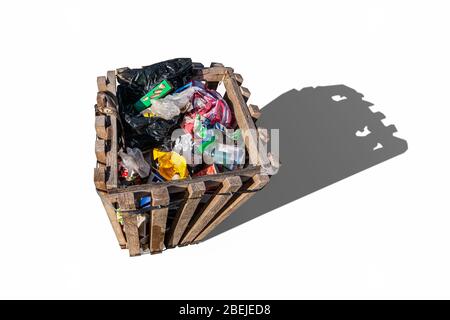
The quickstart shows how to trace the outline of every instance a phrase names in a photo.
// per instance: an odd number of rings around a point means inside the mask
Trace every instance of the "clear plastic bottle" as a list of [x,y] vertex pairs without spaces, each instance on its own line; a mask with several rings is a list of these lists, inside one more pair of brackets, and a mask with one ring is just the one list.
[[227,167],[230,167],[236,164],[244,164],[244,156],[245,156],[243,148],[239,146],[217,143],[211,148],[206,148],[203,154],[204,159],[207,164],[211,164],[213,163],[223,165]]

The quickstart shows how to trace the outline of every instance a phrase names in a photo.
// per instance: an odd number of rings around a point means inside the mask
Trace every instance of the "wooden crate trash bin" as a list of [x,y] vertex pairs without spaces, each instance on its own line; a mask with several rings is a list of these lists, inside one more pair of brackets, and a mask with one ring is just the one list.
[[[106,76],[97,77],[98,93],[95,108],[95,128],[96,132],[95,151],[97,162],[94,171],[94,183],[110,222],[120,247],[129,250],[130,256],[137,256],[146,253],[159,253],[166,249],[198,243],[259,190],[269,182],[271,172],[264,168],[278,166],[264,150],[257,150],[261,128],[256,128],[255,121],[260,115],[257,105],[247,104],[251,92],[242,86],[243,78],[232,69],[219,63],[212,63],[209,68],[193,62],[194,80],[204,81],[208,88],[215,89],[222,84],[225,89],[224,98],[234,113],[237,125],[241,130],[248,156],[248,163],[241,169],[186,179],[144,184],[122,187],[118,185],[118,158],[120,118],[117,112],[118,106],[116,96],[116,71],[108,71]],[[151,210],[141,214],[137,209],[140,198],[151,196]],[[141,237],[138,226],[144,224],[147,229],[147,237]],[[178,204],[175,209],[170,208],[173,203]]]

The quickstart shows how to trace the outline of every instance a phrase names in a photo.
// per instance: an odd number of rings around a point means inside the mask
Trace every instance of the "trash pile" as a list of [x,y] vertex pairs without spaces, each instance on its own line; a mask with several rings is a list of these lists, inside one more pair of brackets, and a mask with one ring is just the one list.
[[245,165],[245,149],[240,129],[238,129],[232,109],[218,92],[209,88],[204,81],[193,80],[193,64],[190,58],[178,58],[135,69],[123,68],[117,70],[118,85],[117,90],[122,141],[119,153],[119,180],[122,186],[190,178],[238,169]]

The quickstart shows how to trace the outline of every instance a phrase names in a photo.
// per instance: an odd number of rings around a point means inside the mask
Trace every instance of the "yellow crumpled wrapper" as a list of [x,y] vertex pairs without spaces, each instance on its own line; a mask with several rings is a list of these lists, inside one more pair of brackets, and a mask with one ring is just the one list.
[[177,153],[173,151],[169,152],[161,151],[158,149],[153,149],[153,158],[157,161],[159,165],[158,170],[162,177],[168,180],[183,179],[188,177],[187,163],[184,157]]

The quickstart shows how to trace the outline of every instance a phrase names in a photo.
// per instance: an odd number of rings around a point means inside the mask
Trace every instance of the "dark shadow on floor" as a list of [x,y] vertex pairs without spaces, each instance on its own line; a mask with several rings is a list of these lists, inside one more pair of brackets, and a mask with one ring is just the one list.
[[[280,142],[280,157],[281,167],[278,174],[274,175],[266,188],[258,192],[209,235],[208,239],[318,190],[398,155],[407,150],[407,142],[392,135],[396,130],[393,125],[385,126],[381,121],[385,116],[379,112],[373,113],[369,108],[373,104],[362,99],[363,95],[344,85],[305,88],[299,91],[294,89],[283,94],[262,109],[262,114],[258,122],[258,127],[269,128],[279,128]],[[369,131],[371,133],[361,137]]]

